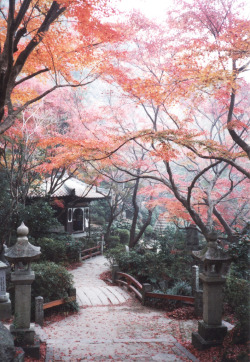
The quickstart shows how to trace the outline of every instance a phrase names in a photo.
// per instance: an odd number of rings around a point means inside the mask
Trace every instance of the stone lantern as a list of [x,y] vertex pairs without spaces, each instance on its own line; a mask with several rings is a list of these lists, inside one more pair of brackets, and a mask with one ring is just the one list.
[[14,321],[10,328],[11,332],[15,338],[15,344],[22,347],[25,350],[24,346],[34,345],[35,338],[35,333],[34,329],[30,327],[31,301],[31,285],[35,278],[35,274],[31,269],[31,262],[39,258],[41,253],[39,247],[34,246],[28,242],[27,237],[29,230],[23,223],[17,229],[17,234],[18,236],[16,244],[12,247],[8,248],[5,253],[5,256],[8,261],[14,264],[14,272],[11,273],[11,280],[15,287],[15,310]]
[[4,262],[0,261],[0,320],[8,319],[11,318],[11,303],[9,297],[9,293],[6,293],[6,271],[8,268],[8,264],[7,266]]
[[231,259],[222,248],[220,248],[217,242],[217,235],[215,232],[211,232],[208,236],[208,245],[201,251],[193,251],[193,256],[198,260],[203,262],[203,271],[200,275],[200,278],[203,284],[203,320],[198,322],[198,332],[192,333],[192,344],[197,348],[201,350],[203,349],[222,344],[224,338],[227,333],[227,327],[222,322],[223,294],[222,296],[223,286],[227,280],[223,272],[230,264]]

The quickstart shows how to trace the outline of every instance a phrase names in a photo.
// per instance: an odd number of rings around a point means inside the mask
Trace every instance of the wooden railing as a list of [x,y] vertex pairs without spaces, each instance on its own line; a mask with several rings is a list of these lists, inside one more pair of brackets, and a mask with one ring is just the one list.
[[[140,283],[134,278],[128,274],[120,272],[116,272],[116,282],[121,285],[125,285],[127,288],[129,290],[134,292],[138,298],[142,301],[143,297],[143,287],[141,283]],[[124,279],[126,280],[123,280]]]
[[166,294],[154,293],[150,292],[146,292],[146,297],[149,298],[163,299],[168,300],[175,300],[180,301],[187,302],[191,304],[194,304],[194,300],[195,298],[191,296],[174,295]]
[[44,310],[61,305],[71,302],[76,301],[76,290],[77,289],[73,288],[68,291],[69,296],[64,298],[44,303],[44,298],[41,296],[36,297],[35,300],[35,323],[38,324],[43,325],[44,315]]
[[112,269],[112,282],[115,283],[126,286],[128,290],[133,291],[138,298],[142,303],[144,305],[147,299],[153,298],[154,299],[160,299],[171,300],[182,301],[194,305],[195,303],[195,298],[191,296],[173,295],[168,294],[152,293],[152,285],[146,283],[142,284],[133,277],[128,274],[119,271],[117,265],[114,265]]
[[65,304],[76,300],[76,296],[71,296],[66,298],[53,301],[47,303],[43,303],[43,310],[51,308],[57,306]]
[[84,260],[92,257],[97,255],[101,255],[102,254],[101,249],[101,245],[97,245],[97,246],[87,249],[85,249],[81,250],[80,260]]

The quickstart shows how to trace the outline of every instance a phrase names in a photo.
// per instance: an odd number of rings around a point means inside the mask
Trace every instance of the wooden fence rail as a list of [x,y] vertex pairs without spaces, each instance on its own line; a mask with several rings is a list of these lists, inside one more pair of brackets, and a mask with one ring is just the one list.
[[92,257],[97,255],[101,255],[102,253],[102,247],[101,245],[97,245],[97,246],[87,249],[85,249],[81,250],[80,256],[80,260],[84,260]]
[[189,303],[193,305],[195,304],[195,297],[190,296],[174,295],[155,293],[152,292],[152,286],[146,283],[142,284],[133,277],[128,274],[119,271],[118,266],[114,265],[112,269],[112,282],[115,283],[126,286],[128,290],[133,291],[138,298],[142,303],[144,305],[147,299],[153,298],[154,299],[159,299],[172,300],[181,301]]
[[69,302],[75,301],[76,299],[76,297],[74,296],[70,296],[72,297],[69,297],[62,299],[57,300],[46,303],[43,304],[43,310],[51,308],[57,306],[65,304]]
[[65,304],[71,302],[76,301],[76,290],[77,289],[73,288],[68,291],[69,296],[68,297],[44,303],[44,298],[41,296],[35,297],[35,323],[40,325],[42,326],[43,325],[44,315],[44,310],[57,306]]
[[148,298],[164,299],[167,300],[174,300],[186,302],[193,304],[194,304],[194,302],[195,298],[191,296],[173,295],[168,294],[164,294],[148,292],[146,294],[147,299]]

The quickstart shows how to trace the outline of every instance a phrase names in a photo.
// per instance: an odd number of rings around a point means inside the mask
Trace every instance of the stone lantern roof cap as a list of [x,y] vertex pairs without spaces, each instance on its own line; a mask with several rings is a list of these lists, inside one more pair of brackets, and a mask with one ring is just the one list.
[[193,251],[192,253],[195,258],[201,261],[214,262],[227,262],[231,260],[231,258],[226,251],[221,248],[218,244],[217,239],[217,235],[215,232],[211,232],[208,236],[208,242],[204,249],[199,251]]
[[29,243],[27,237],[29,230],[23,223],[18,227],[17,232],[18,236],[16,244],[12,247],[8,248],[5,253],[5,255],[6,259],[13,263],[22,262],[30,262],[39,258],[41,254],[40,247],[35,246]]

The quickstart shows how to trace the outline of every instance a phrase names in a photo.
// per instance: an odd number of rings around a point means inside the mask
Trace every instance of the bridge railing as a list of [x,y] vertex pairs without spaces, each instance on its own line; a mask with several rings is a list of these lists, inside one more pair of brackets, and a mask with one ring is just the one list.
[[87,249],[85,249],[81,250],[80,256],[80,260],[84,260],[92,257],[97,255],[101,255],[102,254],[101,245],[97,245],[97,246]]
[[128,290],[133,291],[140,301],[144,300],[143,299],[143,285],[133,277],[128,274],[121,272],[116,272],[116,277],[115,282],[121,285],[122,285],[126,286]]
[[191,304],[195,306],[195,297],[193,296],[173,295],[167,294],[153,293],[151,284],[145,283],[142,284],[133,277],[128,274],[119,271],[119,267],[117,265],[113,265],[112,272],[112,282],[121,285],[126,286],[128,290],[133,291],[138,299],[142,302],[143,306],[145,304],[146,300],[151,299],[158,299],[171,300],[182,301]]

